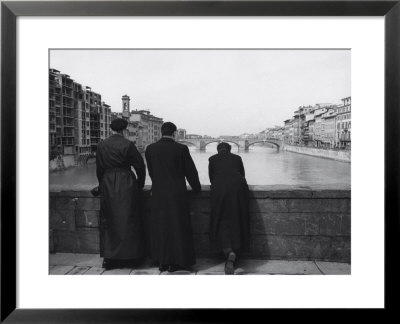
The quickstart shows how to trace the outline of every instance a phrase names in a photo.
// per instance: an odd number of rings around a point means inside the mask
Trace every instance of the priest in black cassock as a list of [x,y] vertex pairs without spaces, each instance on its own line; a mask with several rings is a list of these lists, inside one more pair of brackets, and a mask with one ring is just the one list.
[[166,271],[173,272],[179,270],[189,270],[191,266],[195,264],[195,256],[192,227],[189,209],[189,204],[187,193],[186,178],[194,192],[200,192],[201,188],[198,173],[187,146],[176,142],[174,138],[177,128],[172,122],[166,122],[161,126],[162,137],[159,141],[148,146],[145,153],[148,170],[152,181],[150,228],[151,253],[152,259],[158,263],[160,271]]
[[211,184],[211,213],[210,232],[211,244],[215,249],[223,252],[226,258],[225,267],[225,274],[233,274],[238,251],[244,250],[248,247],[249,233],[249,191],[245,176],[245,172],[242,160],[240,156],[231,153],[231,146],[227,143],[223,142],[217,145],[218,154],[214,155],[209,158],[209,176]]
[[[123,267],[132,267],[136,265],[138,260],[144,256],[145,248],[144,244],[143,229],[140,212],[139,193],[144,186],[146,173],[144,161],[133,142],[123,137],[123,130],[129,125],[126,120],[119,118],[112,121],[110,126],[113,131],[113,135],[98,144],[96,155],[96,172],[99,183],[99,189],[102,195],[100,210],[104,231],[104,249],[101,253],[104,257],[103,266],[107,269]],[[138,177],[131,170],[132,165]]]

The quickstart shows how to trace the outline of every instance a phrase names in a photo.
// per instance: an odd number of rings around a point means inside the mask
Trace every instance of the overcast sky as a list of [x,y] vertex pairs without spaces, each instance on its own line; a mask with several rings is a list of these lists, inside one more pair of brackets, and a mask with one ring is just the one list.
[[284,120],[293,116],[293,112],[301,105],[313,105],[317,103],[340,103],[340,99],[351,96],[350,57],[350,50],[51,50],[50,55],[50,67],[68,75],[77,82],[91,87],[93,91],[100,93],[103,101],[110,105],[113,112],[123,111],[121,97],[126,94],[131,97],[131,109],[148,109],[154,115],[173,122],[180,128],[185,128],[187,133],[213,136],[260,132],[266,128],[284,124]]

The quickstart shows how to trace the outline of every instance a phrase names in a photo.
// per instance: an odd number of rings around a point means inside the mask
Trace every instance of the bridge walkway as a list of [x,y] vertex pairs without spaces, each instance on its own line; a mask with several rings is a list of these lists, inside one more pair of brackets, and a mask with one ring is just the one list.
[[[347,275],[351,274],[351,265],[347,263],[312,261],[263,260],[257,259],[239,259],[234,275],[335,275]],[[106,271],[102,266],[102,258],[97,254],[55,253],[57,254],[50,254],[49,274],[58,275],[168,275],[168,272],[160,272],[156,266],[146,262],[136,268],[127,268],[115,269]],[[212,259],[198,258],[195,266],[193,266],[191,271],[180,271],[172,273],[178,275],[224,275],[224,261],[221,259]]]

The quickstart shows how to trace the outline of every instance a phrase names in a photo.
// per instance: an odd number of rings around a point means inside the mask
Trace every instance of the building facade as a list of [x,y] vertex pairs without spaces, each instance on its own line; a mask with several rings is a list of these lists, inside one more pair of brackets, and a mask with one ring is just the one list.
[[[284,125],[282,129],[282,138],[285,143],[292,145],[297,145],[326,148],[332,148],[349,149],[351,142],[351,97],[347,97],[342,100],[342,105],[337,105],[329,103],[320,103],[313,106],[300,106],[294,113],[293,117],[284,121]],[[263,132],[263,137],[270,136],[270,128]]]
[[336,109],[332,108],[328,108],[328,111],[321,116],[321,137],[322,147],[327,148],[335,148],[336,128]]
[[111,107],[101,101],[101,95],[92,91],[90,87],[86,87],[75,81],[68,74],[63,74],[59,71],[55,69],[49,69],[49,151],[50,161],[56,158],[62,161],[73,160],[75,164],[79,163],[82,157],[87,157],[95,152],[99,142],[110,135],[109,125],[111,118]]
[[342,99],[342,105],[337,108],[336,125],[336,143],[337,147],[342,148],[351,148],[351,97],[347,97]]
[[122,97],[122,113],[115,113],[115,112],[111,114],[111,120],[118,118],[123,118],[127,120],[128,124],[127,128],[124,132],[124,136],[128,139],[135,143],[135,144],[140,151],[142,151],[150,144],[158,141],[161,137],[161,127],[163,123],[163,119],[152,115],[149,110],[131,110],[130,103],[131,99],[127,94]]
[[130,113],[130,117],[129,119],[131,123],[134,123],[137,136],[137,146],[141,148],[141,149],[145,149],[148,145],[156,142],[162,137],[161,132],[161,127],[163,123],[163,119],[152,115],[149,110],[132,110]]

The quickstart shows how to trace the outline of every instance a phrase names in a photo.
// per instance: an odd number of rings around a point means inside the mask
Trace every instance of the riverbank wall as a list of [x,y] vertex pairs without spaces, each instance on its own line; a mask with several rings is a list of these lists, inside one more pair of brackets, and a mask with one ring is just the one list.
[[[250,250],[244,254],[249,257],[264,259],[305,260],[317,260],[343,262],[350,262],[351,254],[351,195],[350,190],[318,190],[299,188],[279,188],[272,186],[250,186]],[[50,220],[49,243],[50,253],[62,252],[73,253],[99,253],[100,242],[99,227],[99,220],[100,198],[92,196],[88,190],[72,191],[50,191]],[[190,199],[191,215],[196,253],[197,257],[211,257],[215,256],[211,250],[209,239],[210,207],[210,195],[209,186],[203,186],[203,190],[200,194],[189,193]],[[148,220],[150,208],[150,190],[146,186],[142,196],[143,218],[146,234],[152,226]]]
[[316,148],[312,147],[300,146],[294,146],[285,144],[282,148],[284,150],[296,153],[308,155],[318,157],[335,160],[345,162],[351,162],[351,151],[349,150],[335,150]]
[[75,157],[74,155],[62,155],[64,156],[57,157],[49,162],[49,170],[52,171],[65,170],[63,169],[70,168],[76,166]]

